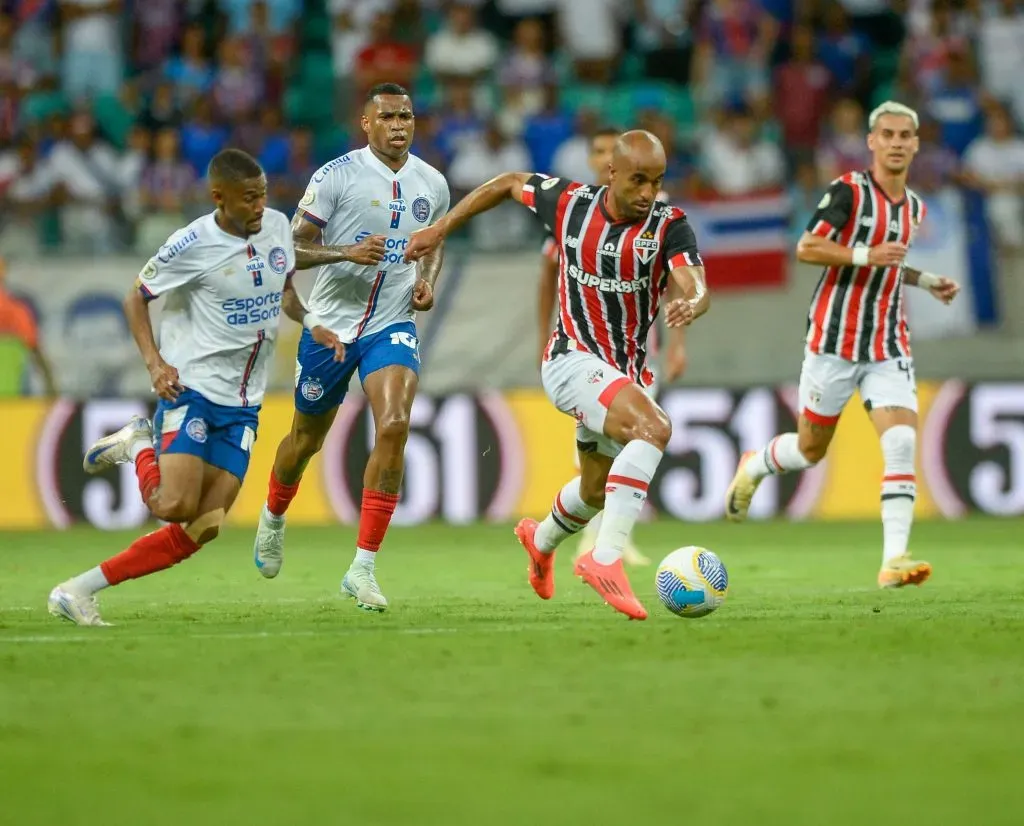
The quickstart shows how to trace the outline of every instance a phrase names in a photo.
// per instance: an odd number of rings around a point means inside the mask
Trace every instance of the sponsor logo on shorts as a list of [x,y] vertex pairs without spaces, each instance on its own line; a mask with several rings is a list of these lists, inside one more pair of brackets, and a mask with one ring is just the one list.
[[311,378],[303,381],[300,386],[300,390],[301,394],[307,401],[314,402],[318,401],[324,394],[324,390],[322,384],[316,379]]
[[208,430],[207,425],[204,419],[196,417],[189,420],[185,427],[186,434],[194,441],[201,444],[206,442],[208,437]]
[[276,274],[283,274],[287,266],[287,257],[283,247],[277,246],[272,248],[268,256],[268,260],[271,268]]
[[604,376],[603,369],[598,368],[588,373],[586,377],[587,382],[591,384],[596,384],[603,380]]
[[556,177],[545,179],[540,185],[541,189],[548,190],[552,188],[558,184],[560,179]]
[[413,216],[418,222],[423,223],[428,220],[430,212],[430,204],[426,197],[420,196],[415,199],[412,204],[412,212]]

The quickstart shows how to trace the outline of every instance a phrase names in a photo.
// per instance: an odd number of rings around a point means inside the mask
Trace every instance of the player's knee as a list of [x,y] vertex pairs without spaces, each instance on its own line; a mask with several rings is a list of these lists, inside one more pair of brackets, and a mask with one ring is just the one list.
[[219,531],[227,512],[223,508],[219,508],[203,514],[193,520],[185,527],[185,531],[196,544],[201,546],[213,541],[219,535]]
[[641,416],[631,429],[630,440],[640,440],[650,443],[662,451],[666,449],[672,433],[672,425],[667,415],[659,407],[652,414]]
[[319,428],[315,429],[298,426],[293,429],[291,436],[292,445],[295,452],[301,459],[308,459],[320,451],[326,438],[327,432],[322,432]]
[[890,427],[882,433],[880,440],[883,453],[887,466],[913,469],[916,449],[916,431],[914,427],[904,424]]
[[404,446],[408,436],[410,424],[408,415],[403,411],[389,411],[382,416],[376,427],[376,437],[379,442],[389,443]]
[[151,503],[151,509],[154,515],[165,522],[178,523],[189,523],[197,516],[198,502],[195,496],[184,493],[177,494],[165,493],[161,490],[154,507]]

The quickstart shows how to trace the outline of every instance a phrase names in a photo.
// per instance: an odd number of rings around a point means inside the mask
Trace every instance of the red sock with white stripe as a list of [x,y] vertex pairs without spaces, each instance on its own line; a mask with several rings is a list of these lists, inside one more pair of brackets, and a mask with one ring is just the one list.
[[916,430],[908,425],[896,425],[885,431],[880,438],[885,463],[885,467],[881,490],[881,511],[883,530],[883,564],[906,554],[913,520],[913,513],[916,496],[916,480],[914,463],[916,444]]
[[766,476],[807,469],[814,464],[803,455],[798,446],[798,435],[794,433],[786,433],[775,437],[762,450],[758,451],[748,459],[744,467],[748,474],[755,479],[760,479]]
[[634,440],[627,443],[612,464],[606,485],[604,512],[593,557],[596,562],[603,565],[611,564],[621,558],[631,532],[644,507],[650,483],[663,455],[663,451],[648,442]]
[[580,493],[580,477],[577,476],[565,485],[556,495],[548,516],[538,525],[535,536],[536,547],[543,553],[553,552],[563,540],[581,531],[600,510],[582,500]]

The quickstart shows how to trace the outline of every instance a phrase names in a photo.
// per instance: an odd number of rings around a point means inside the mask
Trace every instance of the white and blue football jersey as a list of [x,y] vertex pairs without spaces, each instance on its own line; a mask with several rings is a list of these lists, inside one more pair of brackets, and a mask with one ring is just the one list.
[[166,298],[161,308],[158,341],[162,358],[178,370],[181,383],[217,404],[244,407],[259,405],[263,397],[281,315],[283,287],[295,271],[295,255],[289,219],[280,211],[265,209],[261,231],[244,239],[221,230],[212,212],[173,234],[139,273],[138,288],[147,299]]
[[328,162],[314,174],[298,207],[308,220],[321,228],[325,245],[352,245],[373,234],[387,237],[385,259],[377,265],[366,266],[345,262],[320,267],[308,303],[320,320],[346,343],[388,327],[414,318],[411,302],[417,271],[416,263],[405,263],[403,259],[410,234],[439,220],[448,210],[451,196],[443,174],[412,154],[396,173],[376,157],[368,146]]

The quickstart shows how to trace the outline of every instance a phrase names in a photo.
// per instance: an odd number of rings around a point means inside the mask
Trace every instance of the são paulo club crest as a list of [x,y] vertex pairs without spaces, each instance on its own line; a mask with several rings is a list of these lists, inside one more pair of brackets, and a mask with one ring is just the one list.
[[412,202],[412,212],[413,216],[418,222],[423,223],[428,220],[430,212],[430,203],[425,197],[419,196]]
[[283,274],[287,267],[287,259],[284,247],[276,246],[271,249],[268,258],[270,267],[276,274]]

